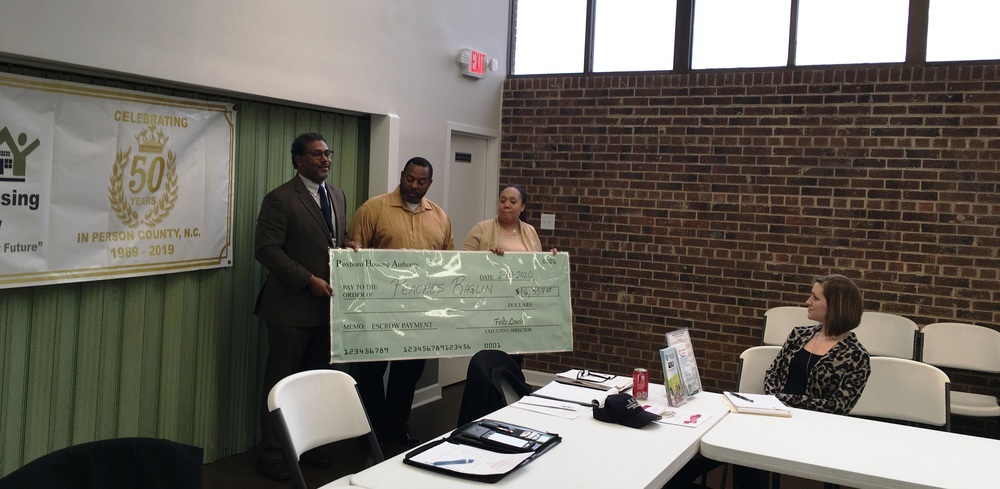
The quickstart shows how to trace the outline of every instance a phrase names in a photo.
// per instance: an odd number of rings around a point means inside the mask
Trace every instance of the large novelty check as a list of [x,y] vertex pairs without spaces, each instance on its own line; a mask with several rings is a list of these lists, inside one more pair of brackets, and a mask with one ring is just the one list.
[[465,251],[366,250],[330,250],[331,282],[334,292],[331,302],[331,363],[359,361],[469,356],[482,349],[497,349],[512,353],[568,351],[572,349],[572,319],[570,299],[568,253],[507,253],[502,257],[489,252]]

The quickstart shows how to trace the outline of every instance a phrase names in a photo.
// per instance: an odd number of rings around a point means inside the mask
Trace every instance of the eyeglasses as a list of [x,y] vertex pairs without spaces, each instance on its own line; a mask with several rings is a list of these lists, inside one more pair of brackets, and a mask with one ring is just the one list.
[[582,381],[595,382],[600,383],[610,381],[616,377],[613,375],[606,375],[597,373],[593,373],[588,370],[582,370],[577,373],[576,379]]
[[318,150],[308,153],[304,154],[314,159],[320,159],[324,157],[329,158],[335,153],[330,150],[322,151]]

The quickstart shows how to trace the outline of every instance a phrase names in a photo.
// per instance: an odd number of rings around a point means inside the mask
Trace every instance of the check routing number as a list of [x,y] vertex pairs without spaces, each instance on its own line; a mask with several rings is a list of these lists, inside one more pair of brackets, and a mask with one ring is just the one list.
[[514,354],[572,350],[572,322],[568,253],[507,253],[503,256],[477,251],[349,250],[330,250],[331,282],[334,291],[331,300],[331,363],[362,361],[470,356],[482,349],[498,349]]

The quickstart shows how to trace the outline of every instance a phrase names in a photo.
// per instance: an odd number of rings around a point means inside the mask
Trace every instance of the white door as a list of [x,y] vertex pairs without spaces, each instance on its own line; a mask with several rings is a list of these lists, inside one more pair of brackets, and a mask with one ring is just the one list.
[[448,187],[449,205],[448,214],[451,219],[456,249],[461,249],[467,234],[475,224],[485,219],[495,216],[495,208],[486,209],[484,197],[487,183],[487,139],[458,133],[452,133]]
[[[496,186],[492,189],[487,188],[490,181],[496,182],[496,176],[490,178],[488,166],[490,138],[462,133],[451,132],[451,152],[448,163],[448,214],[451,220],[456,249],[461,249],[468,233],[476,223],[495,216],[496,206],[487,206],[487,201],[495,202]],[[439,366],[439,383],[442,387],[465,380],[469,357],[440,359]],[[474,353],[478,351],[473,344]],[[493,198],[486,198],[487,193]]]

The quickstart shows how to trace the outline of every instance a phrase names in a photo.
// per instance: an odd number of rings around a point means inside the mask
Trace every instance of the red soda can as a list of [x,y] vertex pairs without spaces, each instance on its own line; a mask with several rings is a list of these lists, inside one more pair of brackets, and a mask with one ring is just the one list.
[[648,399],[648,387],[649,375],[647,369],[643,368],[635,368],[633,374],[633,379],[632,394],[635,399],[640,400],[644,400]]

